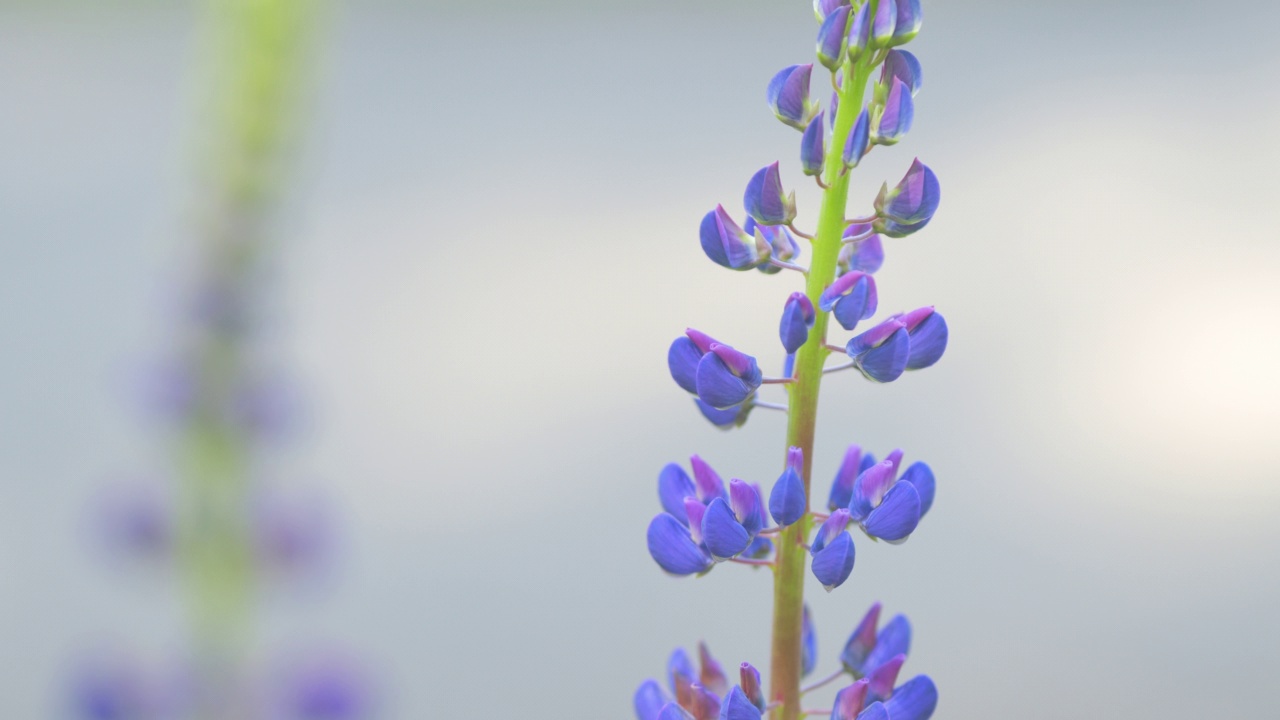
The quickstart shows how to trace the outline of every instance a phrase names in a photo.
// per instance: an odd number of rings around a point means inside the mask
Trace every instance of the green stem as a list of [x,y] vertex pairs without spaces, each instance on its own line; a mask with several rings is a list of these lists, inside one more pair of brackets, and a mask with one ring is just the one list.
[[[802,624],[805,559],[804,544],[813,520],[807,515],[780,534],[777,544],[777,566],[775,574],[771,664],[771,699],[779,704],[772,712],[772,720],[797,720],[802,714],[800,687],[802,647]],[[823,176],[827,188],[824,193],[805,293],[817,308],[820,295],[834,279],[844,225],[850,175],[843,169],[843,146],[862,107],[866,83],[872,70],[866,57],[857,63],[845,62],[844,80],[830,145],[825,160]],[[798,352],[795,363],[796,381],[789,386],[789,412],[787,446],[800,448],[804,452],[803,477],[807,497],[812,497],[810,483],[818,400],[824,362],[830,351],[825,348],[829,315],[819,309],[807,342]]]

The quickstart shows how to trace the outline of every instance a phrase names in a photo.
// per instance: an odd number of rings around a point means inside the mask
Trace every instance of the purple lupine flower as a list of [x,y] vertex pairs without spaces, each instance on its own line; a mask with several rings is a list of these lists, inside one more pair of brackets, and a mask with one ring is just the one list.
[[935,683],[927,675],[918,675],[895,689],[891,698],[884,703],[886,711],[892,720],[929,720],[935,711],[938,701],[938,693]]
[[875,643],[856,672],[862,676],[869,676],[881,666],[900,655],[908,655],[910,651],[912,633],[912,629],[909,621],[905,615],[897,614],[876,635]]
[[876,382],[890,382],[897,379],[905,371],[909,356],[909,336],[904,324],[896,319],[889,319],[851,339],[846,346],[846,350],[864,376]]
[[[689,526],[684,525],[674,515],[662,513],[654,517],[648,528],[647,539],[648,550],[655,561],[663,570],[674,575],[683,576],[706,572],[715,564],[710,554],[701,546],[700,538],[696,540],[692,535],[694,526],[700,528],[702,518],[700,511],[697,520],[690,514],[688,518]],[[702,509],[703,505],[694,499],[692,503]],[[686,502],[687,509],[690,503]]]
[[921,517],[925,515],[932,506],[936,490],[936,484],[935,477],[930,467],[923,462],[917,461],[906,469],[899,481],[911,483],[915,487],[920,499]]
[[871,136],[871,129],[869,116],[865,108],[857,118],[851,130],[843,151],[843,158],[844,166],[849,169],[855,168],[865,155],[869,147]]
[[922,25],[922,12],[920,0],[896,0],[896,16],[892,39],[889,44],[893,46],[903,45],[911,41],[918,33]]
[[729,691],[728,679],[719,663],[711,654],[705,642],[699,642],[699,652],[700,682],[706,687],[717,694],[723,696]]
[[874,278],[869,274],[858,271],[852,271],[839,277],[823,291],[819,298],[819,307],[824,311],[831,312],[840,325],[847,330],[853,330],[859,322],[874,315],[878,306],[878,295]]
[[[917,158],[899,183],[893,189],[883,188],[875,203],[875,208],[882,219],[896,223],[899,227],[920,226],[932,218],[940,201],[940,187],[936,176],[931,169],[922,163]],[[889,233],[877,227],[877,231]]]
[[637,689],[633,697],[633,707],[638,720],[657,720],[664,706],[672,702],[670,697],[657,681],[653,679],[646,679]]
[[281,698],[281,710],[280,717],[284,720],[355,720],[369,716],[372,710],[371,694],[367,681],[355,666],[331,657],[327,657],[310,661],[294,670],[286,681]]
[[906,654],[898,654],[873,670],[867,675],[868,685],[868,695],[871,699],[879,701],[885,700],[893,694],[898,675],[906,659]]
[[809,90],[813,64],[791,65],[776,73],[769,83],[766,94],[767,100],[779,120],[799,130],[803,131],[817,110],[816,104],[811,100]]
[[763,503],[757,490],[743,481],[735,479],[730,482],[728,503],[722,498],[716,498],[709,503],[702,521],[702,534],[704,542],[714,558],[721,560],[738,556],[748,548],[764,525]]
[[[845,243],[838,261],[838,267],[842,274],[852,271],[859,271],[869,274],[875,273],[883,266],[884,258],[883,242],[878,234],[872,234],[860,240]],[[862,236],[871,229],[871,225],[853,224],[844,233],[845,238]],[[858,231],[865,226],[866,231]]]
[[759,671],[749,663],[745,662],[740,665],[740,686],[747,697],[761,711],[765,710],[766,704]]
[[918,309],[896,316],[906,327],[910,338],[910,353],[906,367],[909,371],[930,367],[938,361],[945,351],[949,334],[945,319],[930,306]]
[[692,455],[690,459],[696,491],[696,498],[704,504],[708,504],[715,498],[728,498],[725,485],[720,475],[704,460],[699,455]]
[[884,106],[877,110],[871,130],[871,140],[877,144],[889,146],[898,143],[909,131],[912,125],[914,116],[914,101],[909,88],[901,79],[892,78]]
[[711,343],[709,351],[699,361],[696,373],[697,396],[713,408],[724,409],[743,403],[760,385],[763,377],[755,358],[740,352],[730,346],[718,343]]
[[[762,237],[771,249],[771,256],[782,261],[790,261],[799,256],[800,252],[800,246],[785,226],[775,226],[761,225],[748,215],[742,227],[746,233],[758,238]],[[757,270],[765,274],[774,274],[781,272],[782,268],[768,262],[764,262],[758,266]]]
[[769,245],[744,231],[728,214],[720,204],[704,216],[700,228],[700,242],[705,254],[714,262],[724,267],[735,270],[746,270],[757,267],[768,260],[770,253]]
[[775,484],[770,494],[769,511],[775,522],[780,526],[785,527],[799,521],[807,511],[807,501],[802,476],[803,454],[801,449],[793,447],[788,450],[787,466]]
[[823,22],[830,13],[840,7],[849,5],[849,0],[814,0],[814,9],[818,22]]
[[660,503],[664,510],[681,521],[684,525],[688,526],[688,517],[684,505],[685,498],[697,495],[693,482],[683,468],[678,463],[668,463],[660,472],[658,482],[658,492]]
[[851,9],[849,5],[839,5],[824,18],[817,37],[816,46],[816,52],[819,62],[833,72],[840,68],[845,58],[848,26]]
[[830,717],[834,720],[856,720],[862,711],[868,692],[868,680],[860,679],[840,690],[836,695]]
[[840,658],[842,664],[847,671],[856,675],[860,675],[869,655],[877,643],[877,629],[881,608],[881,604],[877,602],[872,605],[848,639],[842,651]]
[[714,339],[694,329],[687,329],[684,336],[677,338],[671,345],[668,352],[668,365],[671,376],[680,387],[693,394],[697,394],[696,375],[699,362],[710,350],[711,345],[717,343]]
[[719,720],[762,720],[762,711],[739,686],[734,686],[725,698],[720,710]]
[[910,90],[912,96],[917,95],[922,86],[922,69],[919,60],[909,51],[894,49],[888,52],[882,67],[882,72],[878,83],[886,88],[892,87],[892,80],[896,78],[904,83]]
[[[904,540],[918,525],[921,515],[920,495],[912,483],[899,481],[897,477],[897,466],[895,460],[887,458],[859,475],[855,482],[853,496],[849,507],[850,513],[868,535],[892,542]],[[900,451],[895,451],[900,461]]]
[[811,546],[812,561],[810,570],[829,592],[844,582],[852,571],[855,561],[855,548],[852,538],[846,530],[851,518],[848,510],[840,509],[833,512],[823,524]]
[[816,319],[816,314],[813,304],[803,292],[793,292],[785,303],[780,325],[779,332],[782,345],[788,354],[795,353],[805,344]]
[[802,636],[801,677],[809,676],[816,667],[818,650],[816,631],[808,604],[804,603],[802,610]]
[[850,24],[846,44],[846,51],[849,58],[853,60],[858,60],[869,46],[872,21],[869,13],[870,9],[870,2],[864,2],[854,15]]
[[870,33],[869,46],[877,48],[887,48],[892,41],[896,23],[897,9],[895,0],[879,0]]
[[800,160],[804,174],[810,176],[819,176],[822,172],[825,159],[825,138],[826,134],[824,113],[820,111],[807,126],[801,140]]
[[795,192],[787,194],[783,188],[780,176],[779,164],[776,162],[759,170],[750,180],[744,194],[744,206],[749,215],[760,225],[787,225],[796,217]]
[[836,478],[831,481],[831,495],[827,495],[827,510],[836,510],[849,506],[849,502],[854,498],[854,483],[862,471],[877,463],[876,457],[871,454],[863,455],[863,448],[857,445],[850,445],[845,452],[845,459],[840,462],[840,469],[836,470]]
[[694,398],[695,404],[703,416],[716,427],[726,430],[742,426],[747,420],[754,403],[755,394],[753,393],[739,405],[724,409],[718,409],[711,406],[699,398]]

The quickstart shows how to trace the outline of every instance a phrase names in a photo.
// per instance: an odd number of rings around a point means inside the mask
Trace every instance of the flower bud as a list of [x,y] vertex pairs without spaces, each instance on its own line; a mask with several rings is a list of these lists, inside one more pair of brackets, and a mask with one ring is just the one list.
[[758,171],[750,180],[744,194],[744,205],[747,211],[756,222],[762,225],[787,225],[796,217],[795,191],[787,195],[783,189],[780,177],[779,164],[776,162]]
[[727,498],[724,482],[715,470],[698,455],[693,455],[690,459],[696,491],[697,498],[704,504],[710,503],[714,498]]
[[869,654],[876,644],[877,640],[877,628],[881,606],[878,602],[873,604],[850,636],[841,654],[841,661],[846,670],[852,673],[860,674]]
[[696,497],[696,492],[693,483],[689,476],[679,464],[669,463],[661,470],[658,481],[658,492],[661,505],[665,511],[680,520],[684,525],[688,526],[688,517],[684,507],[684,500],[688,497]]
[[904,83],[909,89],[912,96],[917,95],[922,85],[922,69],[919,60],[909,51],[895,49],[889,51],[883,64],[879,85],[887,88],[892,86],[892,80],[896,78]]
[[906,682],[895,690],[891,698],[884,705],[891,720],[929,720],[935,711],[938,701],[937,687],[927,675],[919,675]]
[[837,693],[830,717],[834,720],[856,720],[861,712],[868,693],[868,680],[860,679]]
[[889,43],[890,46],[896,46],[903,45],[911,41],[918,33],[922,25],[922,12],[920,0],[896,0],[896,13],[895,24],[892,38]]
[[910,483],[915,487],[920,498],[921,518],[925,515],[933,504],[936,486],[935,477],[930,467],[923,462],[917,461],[907,468],[901,477],[901,481]]
[[900,227],[916,225],[927,222],[935,213],[940,201],[940,187],[936,176],[932,170],[916,159],[900,182],[892,189],[883,189],[876,200],[875,207],[881,218],[897,223]]
[[801,677],[809,676],[815,668],[817,661],[817,637],[815,628],[812,621],[812,616],[808,604],[804,603],[802,610],[802,634]]
[[851,573],[855,562],[855,547],[850,533],[842,531],[817,553],[812,557],[811,568],[814,575],[823,585],[828,592],[844,583]]
[[911,91],[901,79],[893,78],[884,105],[876,110],[873,126],[871,130],[871,139],[877,144],[889,146],[895,144],[903,138],[911,128],[914,116],[914,106]]
[[780,526],[785,527],[797,522],[807,512],[807,501],[803,481],[798,468],[788,465],[776,482],[770,494],[769,507],[770,514],[775,522]]
[[812,64],[790,66],[778,72],[771,80],[767,88],[767,100],[779,120],[799,130],[803,131],[817,110],[816,104],[810,99],[809,94]]
[[638,687],[633,697],[633,706],[637,720],[657,720],[663,707],[671,702],[670,698],[657,681],[649,678]]
[[906,327],[910,338],[910,354],[907,365],[908,370],[922,369],[933,365],[939,360],[945,351],[949,334],[945,319],[931,307],[926,307],[896,316]]
[[858,116],[847,140],[843,152],[844,167],[851,169],[856,167],[865,155],[869,146],[871,134],[870,121],[867,110],[863,109]]
[[849,58],[856,61],[865,53],[870,42],[870,36],[872,21],[870,14],[870,2],[863,2],[853,17],[849,27],[846,43],[846,51]]
[[840,276],[823,292],[819,299],[819,307],[824,311],[830,311],[844,329],[852,331],[861,320],[869,318],[875,314],[878,304],[878,296],[875,282],[873,277],[865,273],[854,271]]
[[700,683],[718,695],[724,695],[729,689],[728,679],[721,666],[711,654],[705,642],[699,642]]
[[759,671],[749,663],[743,662],[740,667],[740,686],[747,697],[757,708],[763,711],[766,705]]
[[816,318],[816,313],[812,303],[804,293],[796,292],[790,295],[784,306],[779,331],[782,344],[787,353],[795,353],[804,345],[808,338],[809,331],[814,325]]
[[909,355],[909,338],[906,328],[898,320],[890,319],[851,339],[847,345],[846,352],[854,361],[865,377],[876,382],[890,382],[897,379],[905,370]]
[[728,214],[720,204],[704,216],[700,228],[700,242],[705,254],[714,262],[726,268],[737,270],[747,270],[758,266],[769,259],[769,249],[767,245],[762,246],[756,238],[746,233]]
[[720,710],[719,720],[762,720],[762,711],[750,698],[741,687],[735,686],[725,698]]
[[849,5],[849,0],[814,0],[814,9],[818,22],[822,22],[834,11],[840,7]]
[[754,358],[738,351],[727,345],[712,343],[710,352],[704,355],[699,362],[696,373],[697,396],[713,408],[724,409],[740,404],[756,391],[762,382],[763,376]]
[[819,176],[822,172],[825,159],[825,137],[826,133],[824,113],[819,112],[807,126],[802,137],[800,156],[802,168],[805,175],[812,176]]
[[876,48],[887,48],[892,41],[896,24],[897,8],[895,0],[879,0],[871,27],[869,45]]
[[648,549],[655,562],[665,571],[671,574],[683,576],[705,572],[713,566],[713,559],[695,542],[690,533],[690,528],[685,527],[677,518],[667,513],[663,513],[656,516],[650,523],[647,534]]
[[823,19],[817,38],[816,53],[820,63],[833,72],[840,68],[845,58],[848,25],[851,9],[848,5],[839,5]]
[[737,479],[730,480],[729,501],[735,517],[738,521],[747,531],[752,538],[764,528],[765,524],[763,501],[756,487]]

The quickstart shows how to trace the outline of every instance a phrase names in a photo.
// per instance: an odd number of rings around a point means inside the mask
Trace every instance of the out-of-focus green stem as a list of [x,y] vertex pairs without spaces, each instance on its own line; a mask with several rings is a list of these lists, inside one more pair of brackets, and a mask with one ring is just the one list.
[[[807,497],[811,498],[811,472],[819,391],[824,362],[829,352],[825,347],[829,315],[818,308],[819,296],[834,279],[845,221],[849,176],[843,167],[843,147],[855,121],[862,109],[864,92],[871,69],[866,53],[857,63],[846,62],[843,71],[844,80],[830,145],[824,162],[823,178],[827,188],[824,192],[818,224],[812,244],[812,257],[805,291],[818,313],[807,341],[797,353],[795,364],[795,382],[789,385],[788,447],[800,447],[804,454],[803,479]],[[803,594],[806,558],[804,546],[813,518],[807,515],[782,532],[777,540],[777,567],[775,573],[770,688],[771,700],[780,704],[771,712],[773,720],[797,720],[802,713],[800,690],[801,671]]]
[[280,171],[308,43],[319,4],[316,0],[212,0],[208,8],[211,25],[210,105],[202,113],[204,162],[201,223],[197,230],[200,267],[197,293],[212,295],[214,305],[235,315],[234,321],[206,320],[192,331],[185,359],[192,376],[194,401],[180,440],[180,553],[190,628],[200,679],[196,715],[203,720],[239,720],[243,709],[233,695],[252,645],[254,567],[250,488],[252,436],[230,411],[247,377],[249,349],[244,326],[252,313],[251,276],[263,253],[270,211],[280,185]]

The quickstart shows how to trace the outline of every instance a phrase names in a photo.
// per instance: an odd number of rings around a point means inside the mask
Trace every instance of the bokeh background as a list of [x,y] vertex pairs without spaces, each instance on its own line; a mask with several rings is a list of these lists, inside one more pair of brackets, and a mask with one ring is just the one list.
[[[751,171],[780,158],[811,226],[818,196],[797,174],[798,134],[771,119],[762,90],[776,68],[809,59],[816,26],[806,1],[363,2],[330,6],[297,150],[275,282],[279,350],[308,391],[308,431],[288,466],[337,500],[344,548],[329,588],[309,599],[265,597],[259,629],[265,638],[339,642],[369,662],[388,718],[629,718],[633,686],[660,671],[671,647],[705,638],[724,662],[767,664],[768,577],[732,566],[695,581],[663,577],[643,547],[659,467],[697,451],[727,475],[769,483],[781,466],[783,419],[762,411],[733,434],[711,429],[665,374],[667,343],[689,324],[757,353],[776,372],[776,317],[793,278],[730,274],[706,262],[696,243],[697,221],[718,200],[733,208]],[[858,170],[853,208],[920,155],[943,179],[944,205],[927,232],[888,244],[881,301],[896,309],[936,303],[953,328],[948,356],[935,368],[883,387],[836,375],[825,384],[815,481],[824,489],[848,441],[929,461],[940,477],[939,501],[922,529],[901,548],[862,542],[854,578],[832,595],[810,586],[824,674],[868,603],[910,614],[918,632],[907,671],[931,673],[942,690],[941,718],[1265,717],[1273,714],[1280,608],[1280,322],[1280,62],[1273,31],[1280,13],[1272,3],[1049,2],[931,1],[915,51],[926,69],[912,136]],[[181,637],[180,598],[163,576],[122,577],[87,548],[84,517],[106,477],[147,466],[157,438],[131,411],[131,373],[165,341],[176,270],[189,237],[200,8],[188,2],[9,2],[0,7],[0,716],[62,718],[68,660],[96,642],[120,638],[157,653]]]

